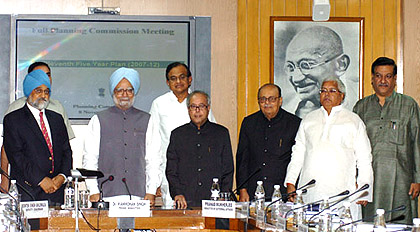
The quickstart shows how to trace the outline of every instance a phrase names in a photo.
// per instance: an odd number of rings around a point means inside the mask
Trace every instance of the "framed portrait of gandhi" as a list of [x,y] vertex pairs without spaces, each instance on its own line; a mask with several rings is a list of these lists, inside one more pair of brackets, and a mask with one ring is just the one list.
[[363,89],[363,46],[364,18],[349,17],[331,18],[326,22],[314,22],[311,17],[280,17],[272,16],[270,22],[271,54],[270,59],[271,77],[270,81],[280,86],[282,90],[283,103],[282,108],[302,118],[311,111],[320,107],[319,96],[319,90],[323,80],[328,77],[337,77],[342,80],[346,88],[346,92],[343,106],[351,110],[356,102],[362,97]]

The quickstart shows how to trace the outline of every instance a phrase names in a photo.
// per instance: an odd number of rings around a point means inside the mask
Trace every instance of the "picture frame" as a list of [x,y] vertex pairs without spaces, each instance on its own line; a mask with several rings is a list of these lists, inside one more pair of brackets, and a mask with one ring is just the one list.
[[283,103],[282,108],[302,118],[311,111],[320,107],[319,98],[319,88],[325,78],[330,77],[337,77],[342,80],[346,88],[345,100],[341,105],[351,110],[356,102],[363,97],[363,85],[364,17],[333,17],[324,22],[314,22],[311,17],[287,17],[271,16],[270,21],[270,82],[279,85],[282,91]]

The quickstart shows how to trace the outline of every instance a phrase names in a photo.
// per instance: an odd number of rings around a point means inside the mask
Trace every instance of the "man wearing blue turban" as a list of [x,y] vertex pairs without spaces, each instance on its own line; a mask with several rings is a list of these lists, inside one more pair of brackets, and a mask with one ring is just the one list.
[[[67,130],[62,116],[56,112],[46,109],[49,103],[51,92],[50,80],[46,73],[41,70],[34,70],[25,77],[23,84],[24,93],[27,98],[27,103],[21,108],[10,113],[5,116],[3,121],[4,131],[4,148],[11,166],[11,178],[17,181],[22,201],[37,200],[48,200],[51,205],[62,205],[64,198],[64,188],[63,184],[72,167],[72,153],[69,142]],[[25,191],[20,187],[24,185]]]
[[[116,70],[110,77],[110,92],[115,105],[93,116],[90,121],[88,126],[88,130],[84,144],[83,159],[83,168],[102,171],[107,179],[112,174],[115,180],[104,185],[103,194],[105,200],[122,199],[143,199],[150,200],[151,205],[154,206],[155,193],[161,182],[161,173],[159,170],[162,161],[159,155],[160,149],[160,139],[158,130],[149,120],[150,116],[149,114],[133,107],[134,100],[140,88],[140,77],[136,70],[122,67]],[[87,187],[91,194],[90,199],[93,202],[100,200],[98,184],[104,180],[99,179],[97,180],[86,180]]]

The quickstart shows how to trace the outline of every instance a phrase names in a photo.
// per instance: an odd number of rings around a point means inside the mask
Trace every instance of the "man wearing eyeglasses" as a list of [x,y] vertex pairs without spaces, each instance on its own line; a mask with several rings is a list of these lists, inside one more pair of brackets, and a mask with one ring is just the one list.
[[123,200],[139,199],[143,198],[150,201],[151,206],[154,206],[155,194],[161,180],[161,173],[158,169],[162,163],[159,155],[160,141],[157,128],[153,127],[149,114],[133,107],[135,96],[138,92],[140,87],[140,77],[136,70],[122,67],[118,69],[111,75],[109,87],[115,106],[109,108],[94,115],[90,120],[84,143],[83,158],[83,168],[91,170],[99,170],[103,172],[106,177],[95,180],[86,180],[86,184],[91,195],[90,200],[94,202],[99,200],[99,193],[98,184],[111,175],[114,175],[114,181],[110,182],[103,186],[103,194],[105,201],[116,199]]
[[[253,199],[256,188],[256,183],[259,179],[263,181],[266,196],[271,196],[273,191],[273,186],[283,184],[287,166],[290,160],[291,149],[295,142],[295,137],[301,120],[296,116],[282,109],[281,107],[283,100],[280,87],[273,84],[265,84],[258,90],[258,102],[261,110],[244,118],[241,126],[237,153],[236,158],[236,182],[239,192],[240,201],[248,201]],[[281,190],[284,194],[287,190],[281,186]]]
[[396,81],[397,77],[397,66],[394,60],[386,57],[379,57],[373,63],[371,69],[371,82],[375,93],[362,99],[355,105],[354,110],[366,124],[369,137],[372,146],[373,154],[373,166],[375,178],[373,202],[368,204],[363,213],[367,216],[374,215],[377,208],[381,208],[388,210],[395,208],[401,205],[405,205],[406,209],[401,212],[397,212],[386,215],[386,221],[405,214],[404,220],[398,220],[397,223],[412,224],[412,218],[417,218],[417,204],[420,188],[420,138],[419,134],[420,118],[420,110],[418,105],[414,99],[408,96],[395,92]]
[[[75,136],[66,112],[64,108],[60,102],[56,99],[50,98],[46,109],[51,110],[60,114],[61,114],[65,122],[68,134],[70,140],[76,137]],[[33,62],[28,68],[28,73],[29,73],[35,70],[41,70],[45,72],[49,78],[51,85],[52,83],[51,72],[50,68],[48,64],[44,62]],[[5,115],[9,114],[9,113],[21,108],[25,105],[28,97],[24,96],[12,102],[4,114]],[[1,167],[7,174],[9,169],[8,167],[9,163],[6,155],[4,150],[4,146],[2,146],[1,151]],[[1,186],[4,190],[8,191],[9,187],[9,181],[5,175],[1,175]]]
[[[300,99],[297,107],[295,111],[296,116],[303,117],[308,113],[320,107],[319,90],[323,79],[328,76],[333,77],[339,77],[343,79],[346,72],[350,64],[350,57],[344,53],[342,41],[339,35],[330,28],[322,26],[314,26],[300,31],[292,40],[287,47],[284,70],[290,83],[291,83]],[[357,99],[358,78],[353,79],[346,77],[346,85],[348,90],[347,98],[344,103],[346,108],[352,108]]]
[[[169,138],[173,129],[174,129],[189,122],[190,120],[187,107],[186,99],[189,93],[189,88],[192,81],[192,74],[187,65],[179,62],[175,62],[168,65],[166,69],[166,83],[169,87],[170,91],[158,97],[153,101],[150,112],[151,116],[151,120],[155,127],[159,128],[159,134],[161,138],[161,157],[163,161],[163,164],[160,169],[163,174],[165,173],[166,163],[166,153],[169,143]],[[173,208],[173,202],[169,192],[168,182],[165,175],[163,175],[162,182],[160,187],[163,203],[163,208]],[[210,110],[208,119],[212,122],[216,122],[211,110]]]
[[[296,144],[292,149],[292,156],[291,161],[287,169],[287,175],[284,184],[287,188],[287,192],[291,193],[296,190],[295,186],[298,179],[298,187],[307,183],[314,178],[317,182],[307,189],[307,193],[303,195],[304,202],[309,203],[325,199],[338,194],[346,190],[353,192],[360,187],[366,184],[372,186],[373,178],[371,149],[365,126],[362,120],[354,113],[344,108],[341,104],[343,102],[346,92],[345,86],[341,80],[335,77],[325,78],[320,89],[320,95],[321,107],[310,113],[303,119],[296,137]],[[366,205],[368,201],[372,201],[372,187],[349,200],[357,203],[350,206],[352,213],[353,219],[361,219],[361,209],[360,205]],[[294,201],[294,197],[289,200]]]
[[184,209],[188,207],[197,207],[201,206],[201,200],[210,199],[210,191],[213,178],[218,178],[221,192],[227,192],[231,190],[233,181],[233,175],[234,169],[231,145],[228,129],[218,124],[209,121],[208,116],[210,109],[210,99],[208,95],[201,91],[194,91],[187,97],[188,113],[191,121],[188,123],[173,130],[170,137],[170,142],[167,151],[167,155],[166,176],[168,180],[170,193],[174,200],[176,208],[180,209]]
[[[21,108],[10,113],[5,116],[3,121],[4,131],[4,148],[11,167],[10,177],[16,180],[19,185],[18,188],[22,201],[41,200],[48,200],[50,205],[61,205],[64,200],[64,188],[63,184],[70,173],[72,166],[72,153],[69,142],[67,130],[63,119],[61,115],[53,111],[46,109],[49,103],[51,92],[51,87],[49,78],[45,72],[41,70],[34,70],[25,77],[23,84],[23,89],[24,93],[27,98],[27,103]],[[22,190],[22,185],[30,194]]]

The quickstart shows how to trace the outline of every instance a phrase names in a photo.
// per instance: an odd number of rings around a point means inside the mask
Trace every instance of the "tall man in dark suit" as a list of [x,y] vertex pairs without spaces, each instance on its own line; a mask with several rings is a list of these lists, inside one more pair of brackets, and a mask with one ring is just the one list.
[[[65,124],[61,115],[52,111],[44,109],[48,106],[51,90],[50,82],[46,73],[41,70],[35,70],[27,75],[23,83],[23,87],[24,93],[27,98],[27,102],[24,107],[5,116],[3,121],[4,129],[4,145],[7,157],[11,165],[11,178],[14,179],[28,190],[34,196],[36,200],[49,200],[51,205],[62,204],[64,199],[64,187],[65,177],[70,174],[72,166],[72,153]],[[31,196],[19,188],[19,191],[22,195],[22,201],[32,200]]]

